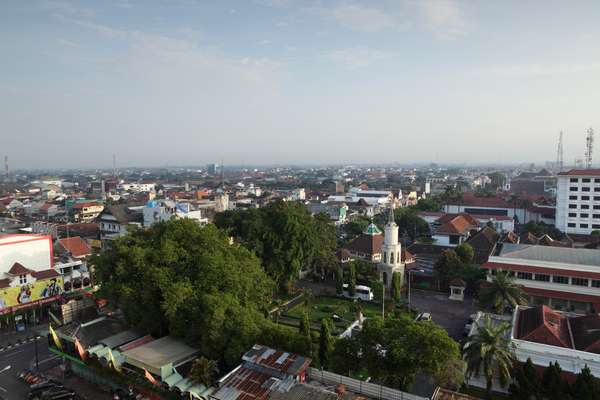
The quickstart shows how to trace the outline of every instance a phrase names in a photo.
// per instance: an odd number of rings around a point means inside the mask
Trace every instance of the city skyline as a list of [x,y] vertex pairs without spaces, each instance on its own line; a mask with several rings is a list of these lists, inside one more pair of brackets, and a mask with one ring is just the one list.
[[271,0],[213,3],[189,0],[172,2],[114,1],[110,2],[47,1],[5,3],[0,20],[0,48],[6,61],[0,65],[2,140],[0,155],[10,157],[11,169],[109,167],[116,153],[119,167],[185,165],[224,160],[232,165],[441,163],[488,164],[554,161],[560,130],[564,131],[565,165],[584,155],[586,129],[600,126],[600,51],[597,46],[600,30],[593,17],[600,12],[600,3],[579,1],[576,8],[562,2],[510,2],[486,4],[456,1],[311,1]]

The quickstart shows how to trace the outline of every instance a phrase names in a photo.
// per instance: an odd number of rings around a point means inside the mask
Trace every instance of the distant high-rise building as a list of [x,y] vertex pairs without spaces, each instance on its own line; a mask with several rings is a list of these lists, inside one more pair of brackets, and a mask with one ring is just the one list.
[[210,175],[216,175],[217,171],[217,164],[211,163],[213,164],[207,164],[206,170],[207,168],[207,173]]
[[595,230],[600,230],[600,169],[574,169],[558,174],[556,198],[556,213],[555,224],[558,229],[566,233],[575,234],[589,234]]

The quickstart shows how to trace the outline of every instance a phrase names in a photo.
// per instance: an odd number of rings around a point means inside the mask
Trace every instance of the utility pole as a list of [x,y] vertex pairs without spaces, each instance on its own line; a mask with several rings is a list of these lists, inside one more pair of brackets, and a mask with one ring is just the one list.
[[592,167],[593,144],[594,138],[594,132],[592,128],[591,127],[587,130],[586,143],[586,147],[585,158],[586,168],[589,169]]
[[563,131],[560,131],[559,138],[558,146],[557,150],[556,167],[560,173],[563,169]]

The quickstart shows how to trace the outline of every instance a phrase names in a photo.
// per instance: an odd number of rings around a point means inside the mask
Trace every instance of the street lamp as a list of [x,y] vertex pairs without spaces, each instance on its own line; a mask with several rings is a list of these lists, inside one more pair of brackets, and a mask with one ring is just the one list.
[[420,273],[426,272],[422,269],[409,269],[407,270],[408,278],[408,304],[410,307],[411,299],[411,273],[416,272],[422,272]]

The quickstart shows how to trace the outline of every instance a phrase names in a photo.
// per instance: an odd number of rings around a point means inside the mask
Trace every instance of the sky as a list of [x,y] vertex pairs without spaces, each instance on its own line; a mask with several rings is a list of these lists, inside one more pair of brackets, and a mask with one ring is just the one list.
[[[170,0],[69,1],[65,0],[5,0],[0,7],[0,156],[8,155],[12,169],[110,166],[115,153],[118,166],[202,165],[222,160],[230,165],[370,163],[516,163],[555,160],[559,132],[564,130],[564,159],[567,164],[584,155],[586,129],[593,126],[600,141],[600,1],[562,1],[356,0]],[[595,157],[600,165],[600,143]]]

